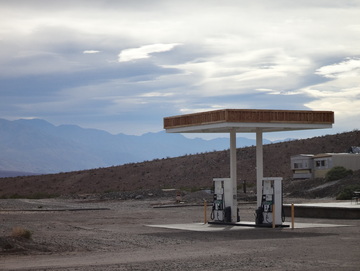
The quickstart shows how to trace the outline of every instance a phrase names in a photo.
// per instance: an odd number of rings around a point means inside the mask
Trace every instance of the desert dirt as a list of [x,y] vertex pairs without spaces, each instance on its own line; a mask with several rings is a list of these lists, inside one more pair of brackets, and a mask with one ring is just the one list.
[[[237,230],[226,230],[207,232],[150,227],[149,225],[204,223],[204,207],[200,205],[166,208],[153,208],[156,206],[174,203],[174,198],[148,198],[125,200],[102,200],[84,198],[64,198],[35,200],[25,199],[0,199],[0,270],[65,270],[69,271],[114,270],[360,270],[360,220],[342,220],[295,218],[295,229],[287,228],[245,228]],[[254,221],[255,203],[239,203],[241,221]],[[29,229],[32,233],[32,240],[10,237],[11,229],[17,226]],[[330,227],[296,228],[297,222],[349,225],[345,227]],[[207,206],[207,215],[210,216],[211,207]]]

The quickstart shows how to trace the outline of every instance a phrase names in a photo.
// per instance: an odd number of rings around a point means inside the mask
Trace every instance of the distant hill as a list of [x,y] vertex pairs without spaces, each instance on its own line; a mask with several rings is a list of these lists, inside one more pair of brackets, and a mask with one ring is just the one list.
[[[191,189],[208,188],[212,186],[212,179],[218,177],[229,177],[229,150],[204,153],[193,155],[185,155],[180,157],[163,159],[157,159],[140,163],[129,163],[125,165],[56,174],[9,178],[0,178],[0,196],[27,195],[44,194],[53,195],[99,193],[114,191],[129,191],[166,188]],[[360,130],[344,133],[278,143],[269,144],[264,146],[264,177],[283,177],[285,185],[292,176],[290,165],[290,157],[297,154],[306,153],[346,152],[350,146],[360,146]],[[237,148],[237,164],[238,182],[240,186],[245,179],[249,186],[249,190],[254,187],[256,176],[255,166],[256,162],[256,155],[255,146]],[[297,189],[302,189],[300,184]]]
[[[114,135],[102,130],[92,129],[86,129],[73,125],[65,125],[55,126],[44,120],[38,119],[9,121],[4,119],[0,119],[0,171],[6,171],[19,172],[19,175],[27,175],[20,172],[47,173],[54,173],[120,165],[135,162],[140,162],[157,158],[175,157],[187,154],[201,153],[216,150],[229,149],[229,138],[220,138],[211,140],[195,139],[190,139],[178,134],[167,134],[163,131],[156,133],[149,133],[139,136],[120,134]],[[255,140],[239,137],[237,142],[238,147],[255,145]],[[267,139],[264,143],[271,143]]]
[[0,170],[0,178],[9,177],[25,176],[34,175],[38,175],[35,173],[31,172],[15,171],[4,171]]

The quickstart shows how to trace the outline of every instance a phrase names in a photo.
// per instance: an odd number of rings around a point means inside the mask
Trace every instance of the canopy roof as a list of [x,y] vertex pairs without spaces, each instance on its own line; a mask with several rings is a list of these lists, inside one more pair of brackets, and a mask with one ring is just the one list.
[[246,109],[225,109],[219,110],[168,117],[164,117],[164,129],[170,133],[226,133],[232,130],[241,133],[251,133],[256,132],[259,128],[263,132],[272,132],[296,130],[317,129],[331,128],[334,121],[334,113],[331,111],[315,111],[293,110],[268,110]]

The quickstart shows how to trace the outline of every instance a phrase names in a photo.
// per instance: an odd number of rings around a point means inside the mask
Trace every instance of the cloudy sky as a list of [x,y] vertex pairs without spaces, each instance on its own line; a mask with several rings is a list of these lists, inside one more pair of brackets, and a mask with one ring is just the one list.
[[252,1],[230,0],[226,1],[166,0],[103,1],[99,0],[58,1],[0,0],[0,117],[11,120],[22,118],[42,118],[56,125],[65,124],[75,124],[83,127],[103,129],[112,133],[139,134],[162,131],[163,117],[201,111],[227,108],[260,109],[330,110],[335,112],[335,124],[333,129],[313,132],[294,132],[290,135],[278,135],[265,134],[266,138],[302,137],[348,131],[359,128],[360,106],[360,1],[350,0],[307,0],[299,1],[277,0]]

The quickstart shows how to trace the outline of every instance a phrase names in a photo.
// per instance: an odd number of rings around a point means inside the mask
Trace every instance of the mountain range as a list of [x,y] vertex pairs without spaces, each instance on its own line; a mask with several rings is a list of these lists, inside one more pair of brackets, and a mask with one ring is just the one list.
[[[198,138],[190,139],[180,134],[168,134],[164,131],[156,133],[147,133],[140,136],[121,134],[114,135],[102,130],[84,128],[74,125],[62,125],[56,126],[42,119],[22,119],[11,121],[0,118],[0,177],[64,172],[119,165],[169,157],[176,157],[184,155],[229,149],[229,138],[221,138],[206,140]],[[242,137],[237,137],[237,148],[255,145],[255,140]],[[264,139],[264,144],[271,143],[271,141]]]

